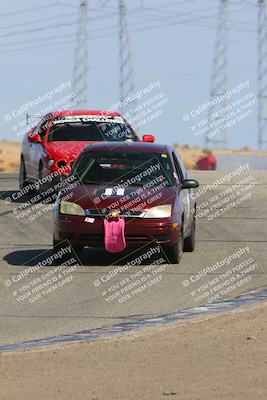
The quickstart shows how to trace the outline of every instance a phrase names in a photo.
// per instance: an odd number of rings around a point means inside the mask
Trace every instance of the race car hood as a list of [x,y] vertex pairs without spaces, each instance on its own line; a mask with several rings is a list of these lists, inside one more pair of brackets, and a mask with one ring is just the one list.
[[173,204],[176,196],[177,196],[177,189],[173,187],[162,187],[159,185],[155,188],[149,188],[145,189],[140,186],[134,186],[124,189],[117,189],[110,185],[102,186],[89,184],[91,185],[79,185],[72,189],[64,190],[64,194],[60,194],[60,198],[65,197],[69,197],[68,195],[71,191],[71,201],[79,205],[84,209],[113,209],[117,208],[124,211],[131,210],[145,210],[158,205],[165,204]]
[[50,157],[56,161],[60,160],[64,160],[68,162],[72,162],[73,161],[77,158],[84,148],[91,144],[96,143],[92,141],[91,141],[69,142],[71,141],[63,141],[61,142],[48,142],[44,143],[44,146],[47,152],[50,156]]

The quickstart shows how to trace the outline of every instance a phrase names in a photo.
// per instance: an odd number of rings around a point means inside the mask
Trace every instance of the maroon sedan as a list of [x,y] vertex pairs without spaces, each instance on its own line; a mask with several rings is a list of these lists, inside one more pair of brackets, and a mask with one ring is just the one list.
[[173,148],[165,145],[128,142],[118,142],[93,144],[84,149],[74,164],[70,177],[73,182],[59,192],[54,211],[54,252],[65,242],[69,243],[75,251],[80,251],[85,247],[95,247],[104,246],[104,220],[114,209],[125,222],[125,237],[127,247],[134,246],[140,247],[151,242],[160,244],[170,263],[179,263],[183,251],[193,251],[195,246],[195,226],[196,204],[190,195],[190,190],[199,186],[198,182],[189,178],[187,171],[180,157]]

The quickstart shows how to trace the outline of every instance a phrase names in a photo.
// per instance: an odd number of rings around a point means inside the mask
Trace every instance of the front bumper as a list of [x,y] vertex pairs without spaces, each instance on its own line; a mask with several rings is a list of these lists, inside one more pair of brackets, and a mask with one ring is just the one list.
[[[85,217],[71,216],[62,216],[54,220],[54,239],[57,241],[67,240],[74,245],[94,247],[104,247],[104,225],[103,218],[99,217],[96,217],[94,223],[85,222]],[[170,245],[177,242],[180,225],[175,224],[175,228],[173,227],[174,221],[167,219],[129,219],[125,218],[125,233],[127,246],[135,246],[147,244],[153,242],[166,245]]]

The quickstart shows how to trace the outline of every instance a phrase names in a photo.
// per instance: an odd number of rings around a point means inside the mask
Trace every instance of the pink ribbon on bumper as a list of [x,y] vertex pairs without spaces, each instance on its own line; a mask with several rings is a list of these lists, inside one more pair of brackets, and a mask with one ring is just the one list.
[[112,220],[104,219],[105,241],[105,249],[109,252],[113,253],[117,253],[121,252],[126,248],[125,229],[125,222],[123,218],[120,218],[116,220]]

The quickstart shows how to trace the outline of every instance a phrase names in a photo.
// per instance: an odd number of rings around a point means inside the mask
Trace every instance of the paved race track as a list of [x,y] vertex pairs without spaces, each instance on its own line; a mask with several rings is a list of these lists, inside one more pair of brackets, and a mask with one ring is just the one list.
[[[61,286],[49,293],[49,288],[53,286],[53,279],[59,279],[54,265],[34,269],[37,263],[48,259],[51,255],[52,233],[52,210],[42,211],[45,206],[41,204],[38,210],[40,215],[30,222],[29,215],[22,218],[17,209],[23,205],[19,200],[10,204],[3,199],[11,196],[19,189],[17,176],[10,174],[0,174],[0,233],[0,344],[9,344],[63,334],[68,334],[87,329],[155,316],[197,306],[211,301],[234,297],[255,288],[266,287],[267,279],[267,245],[267,174],[261,171],[247,171],[231,179],[229,183],[222,184],[202,194],[198,199],[199,217],[197,223],[197,245],[194,253],[184,253],[181,263],[177,266],[164,264],[150,268],[151,259],[141,265],[133,265],[121,272],[115,273],[116,268],[137,259],[142,254],[147,254],[150,248],[157,249],[157,244],[135,252],[131,251],[118,257],[112,256],[101,250],[85,250],[81,258],[82,265],[74,268],[65,275],[61,269]],[[196,171],[193,176],[201,182],[201,189],[229,172],[204,172]],[[33,301],[33,290],[41,282],[45,285],[46,292],[40,298]],[[245,177],[249,178],[238,188],[232,186]],[[227,196],[231,196],[231,202],[218,203]],[[221,209],[234,201],[236,205],[225,210]],[[216,218],[211,219],[217,209],[219,212]],[[159,254],[155,252],[154,257],[159,260]],[[208,271],[202,272],[207,267],[213,267]],[[131,292],[131,298],[125,298]],[[29,273],[29,267],[34,268]],[[27,270],[29,274],[22,274]],[[216,210],[212,210],[214,204]]]

